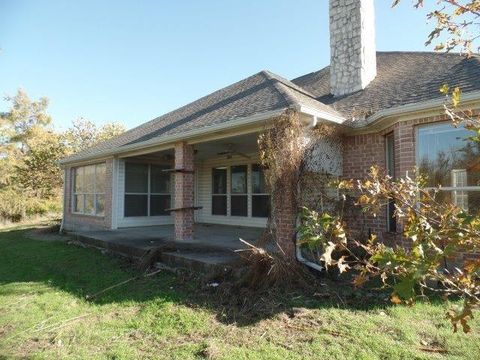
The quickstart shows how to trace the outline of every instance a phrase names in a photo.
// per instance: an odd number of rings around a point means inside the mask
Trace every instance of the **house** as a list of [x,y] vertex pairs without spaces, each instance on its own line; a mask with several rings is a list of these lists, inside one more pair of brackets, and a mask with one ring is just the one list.
[[[443,108],[444,99],[438,89],[445,83],[462,88],[464,105],[475,109],[480,103],[480,60],[476,57],[466,58],[459,55],[422,52],[377,52],[375,46],[374,8],[373,0],[330,0],[330,66],[289,81],[268,71],[260,72],[128,131],[121,135],[62,160],[65,176],[64,229],[72,231],[83,229],[113,229],[173,224],[172,236],[179,241],[191,241],[194,236],[194,224],[215,224],[262,228],[266,226],[272,201],[265,187],[256,141],[267,121],[276,118],[291,108],[297,112],[306,127],[325,122],[341,129],[342,147],[328,149],[337,165],[334,175],[346,178],[362,178],[373,163],[382,166],[394,177],[406,176],[416,165],[431,175],[431,185],[443,184],[444,198],[475,211],[480,205],[480,178],[477,167],[468,166],[479,151],[465,140],[467,130],[449,126]],[[275,205],[278,240],[288,254],[293,256],[297,211],[287,197]],[[382,216],[354,221],[348,225],[354,229],[367,229],[385,239],[396,236],[397,229],[390,205]],[[326,165],[317,171],[329,171]]]

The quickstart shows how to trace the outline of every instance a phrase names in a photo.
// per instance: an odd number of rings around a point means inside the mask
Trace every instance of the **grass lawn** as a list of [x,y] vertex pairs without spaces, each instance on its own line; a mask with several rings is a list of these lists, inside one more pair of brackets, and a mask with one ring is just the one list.
[[92,301],[86,301],[85,296],[129,278],[136,274],[124,261],[105,256],[95,250],[78,247],[59,241],[32,240],[27,236],[28,229],[0,229],[0,358],[84,358],[93,359],[154,358],[177,359],[304,359],[308,358],[331,359],[480,359],[480,320],[473,321],[473,334],[452,334],[451,327],[444,317],[445,305],[421,303],[411,307],[394,307],[385,302],[375,305],[361,297],[355,306],[348,304],[340,306],[331,300],[294,293],[285,293],[264,302],[262,306],[255,302],[250,308],[246,307],[247,301],[237,294],[239,312],[231,311],[233,305],[220,300],[222,288],[206,288],[196,281],[183,277],[165,273],[135,281],[105,293]]

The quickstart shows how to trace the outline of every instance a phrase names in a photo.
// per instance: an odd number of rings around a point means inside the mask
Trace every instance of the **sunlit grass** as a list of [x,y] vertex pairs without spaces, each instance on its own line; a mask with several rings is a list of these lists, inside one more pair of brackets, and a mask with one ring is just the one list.
[[374,306],[365,310],[338,307],[321,301],[304,298],[294,300],[295,312],[285,304],[286,311],[277,311],[245,324],[226,319],[213,289],[208,293],[200,289],[197,283],[166,273],[134,281],[105,293],[90,303],[84,297],[138,274],[120,260],[105,256],[94,250],[81,248],[58,241],[41,241],[28,239],[27,230],[18,228],[0,231],[0,358],[79,358],[98,359],[149,358],[182,359],[206,358],[221,359],[294,359],[317,358],[340,359],[480,359],[480,321],[474,320],[472,334],[454,334],[444,317],[445,305],[423,303],[410,307]]

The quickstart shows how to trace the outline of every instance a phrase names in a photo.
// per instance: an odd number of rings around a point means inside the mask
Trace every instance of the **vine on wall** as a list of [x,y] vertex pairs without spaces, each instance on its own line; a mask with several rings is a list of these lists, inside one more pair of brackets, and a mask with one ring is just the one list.
[[[283,210],[290,205],[295,210],[291,220],[295,225],[296,217],[302,207],[306,207],[323,211],[331,210],[337,206],[337,192],[331,184],[341,173],[342,165],[342,146],[341,135],[337,127],[329,124],[321,123],[313,128],[303,124],[298,113],[293,110],[287,110],[284,114],[268,122],[258,141],[261,163],[264,169],[266,183],[272,198],[272,209],[267,228],[268,237],[281,247],[286,245],[278,242],[281,229],[277,228],[279,217],[284,215]],[[288,200],[292,204],[287,204]]]

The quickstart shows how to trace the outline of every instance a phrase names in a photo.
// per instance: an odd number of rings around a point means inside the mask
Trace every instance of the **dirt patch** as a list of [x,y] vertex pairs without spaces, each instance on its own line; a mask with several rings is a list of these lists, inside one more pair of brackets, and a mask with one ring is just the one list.
[[26,236],[31,239],[35,240],[44,241],[58,241],[65,242],[72,239],[68,235],[60,233],[60,222],[56,220],[39,224],[30,230],[26,232]]

